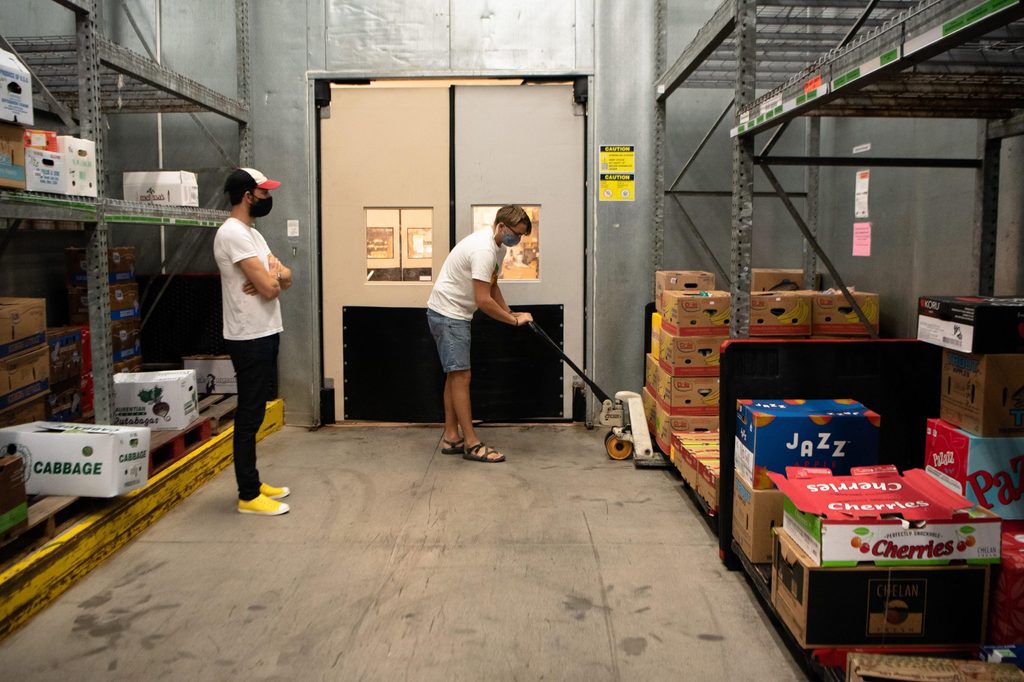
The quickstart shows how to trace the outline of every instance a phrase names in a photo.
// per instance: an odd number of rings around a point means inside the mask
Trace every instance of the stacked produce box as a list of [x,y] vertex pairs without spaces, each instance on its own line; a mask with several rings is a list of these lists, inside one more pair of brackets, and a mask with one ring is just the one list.
[[46,308],[45,299],[31,298],[0,298],[0,427],[44,418],[47,396],[50,390],[48,352],[46,336]]

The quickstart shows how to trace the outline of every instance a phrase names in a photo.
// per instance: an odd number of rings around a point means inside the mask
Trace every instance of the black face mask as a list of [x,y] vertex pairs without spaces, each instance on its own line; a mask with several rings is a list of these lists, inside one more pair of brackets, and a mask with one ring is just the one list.
[[267,215],[271,212],[273,203],[273,198],[271,197],[261,199],[257,198],[257,200],[250,206],[249,213],[251,217],[256,218],[263,217]]

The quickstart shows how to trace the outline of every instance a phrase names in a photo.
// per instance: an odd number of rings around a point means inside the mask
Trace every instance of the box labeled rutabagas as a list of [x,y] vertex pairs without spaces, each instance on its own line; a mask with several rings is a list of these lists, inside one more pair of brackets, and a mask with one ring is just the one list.
[[878,565],[917,564],[946,564],[957,559],[971,563],[999,563],[1001,519],[946,487],[922,469],[908,470],[901,476],[893,465],[856,468],[850,476],[834,476],[827,470],[790,467],[786,476],[774,472],[768,475],[785,495],[783,528],[811,558],[816,566],[851,566],[864,561]]
[[198,417],[198,403],[195,374],[194,370],[175,370],[159,372],[119,373],[113,376],[115,398],[114,419],[116,424],[145,426],[160,430],[183,430]]
[[15,452],[25,461],[26,490],[28,494],[67,495],[90,497],[113,497],[145,486],[148,481],[148,464],[150,433],[148,428],[47,422],[41,421],[0,429],[0,451]]
[[971,502],[993,512],[1005,520],[1024,520],[1024,437],[983,437],[972,435],[940,419],[928,419],[925,449],[925,465],[928,472],[962,494]]
[[977,645],[982,641],[985,623],[985,603],[991,568],[986,565],[926,566],[865,566],[826,568],[818,566],[784,530],[777,529],[772,568],[772,604],[784,624],[804,648],[867,645]]
[[737,400],[735,454],[736,468],[742,479],[754,489],[765,489],[773,487],[767,472],[782,472],[791,466],[824,467],[838,474],[847,474],[852,467],[871,465],[878,463],[880,416],[856,401],[847,399],[823,400],[786,399],[780,400]]
[[200,393],[207,394],[237,394],[237,383],[236,376],[230,356],[226,355],[195,355],[183,357],[183,364],[185,369],[191,369],[195,371]]
[[978,436],[1001,436],[1024,435],[1024,354],[966,354],[945,350],[943,354],[942,381],[942,392],[940,400],[940,418]]

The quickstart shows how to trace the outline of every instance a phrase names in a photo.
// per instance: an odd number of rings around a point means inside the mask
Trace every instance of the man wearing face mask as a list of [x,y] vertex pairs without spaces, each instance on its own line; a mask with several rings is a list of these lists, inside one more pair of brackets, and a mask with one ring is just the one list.
[[232,206],[230,216],[217,231],[214,243],[214,255],[221,275],[223,310],[223,336],[236,374],[238,398],[234,430],[234,466],[239,495],[238,510],[241,514],[280,515],[289,511],[289,506],[279,500],[290,495],[288,487],[277,487],[261,482],[256,465],[256,435],[264,418],[266,401],[276,398],[279,337],[283,329],[279,299],[280,292],[292,285],[292,273],[271,252],[263,236],[255,229],[254,219],[266,216],[272,208],[271,191],[282,184],[252,168],[239,168],[230,174],[223,186]]
[[461,454],[466,460],[493,463],[505,461],[505,456],[494,448],[483,444],[473,429],[470,396],[470,322],[477,308],[496,320],[515,326],[525,325],[533,319],[531,313],[510,311],[497,284],[506,248],[517,245],[522,237],[532,232],[532,222],[525,210],[517,205],[505,205],[498,210],[491,230],[481,230],[463,239],[451,250],[442,267],[427,303],[427,318],[446,376],[444,395],[445,429],[441,444],[443,454]]

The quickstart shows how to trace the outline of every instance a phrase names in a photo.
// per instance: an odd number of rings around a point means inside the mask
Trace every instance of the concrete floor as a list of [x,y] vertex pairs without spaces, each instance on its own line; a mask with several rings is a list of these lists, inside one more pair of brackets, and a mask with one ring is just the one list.
[[439,454],[440,428],[327,428],[312,432],[289,427],[259,445],[259,459],[264,480],[292,487],[290,515],[268,518],[238,515],[234,510],[234,479],[229,468],[62,596],[0,646],[0,678],[8,680],[487,680],[805,680],[741,573],[726,571],[718,558],[717,541],[671,474],[606,458],[601,433],[574,426],[483,428],[482,437],[505,450],[510,462],[490,466]]

